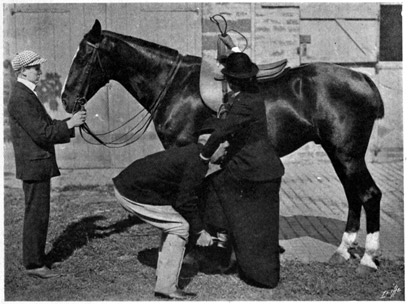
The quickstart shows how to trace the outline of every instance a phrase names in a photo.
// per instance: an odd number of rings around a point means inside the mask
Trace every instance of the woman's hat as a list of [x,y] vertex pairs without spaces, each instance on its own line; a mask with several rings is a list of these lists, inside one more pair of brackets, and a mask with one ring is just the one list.
[[24,67],[32,66],[41,64],[45,62],[46,60],[34,52],[29,50],[25,50],[17,54],[11,61],[12,67],[15,71],[17,71]]
[[247,54],[243,53],[231,53],[227,58],[225,62],[225,68],[221,70],[222,74],[232,77],[241,79],[250,78],[254,76],[258,73],[259,69],[257,65],[252,62]]

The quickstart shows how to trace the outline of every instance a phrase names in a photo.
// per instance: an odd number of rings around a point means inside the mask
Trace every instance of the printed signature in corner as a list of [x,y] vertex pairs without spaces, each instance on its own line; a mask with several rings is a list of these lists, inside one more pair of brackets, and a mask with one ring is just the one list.
[[393,288],[390,290],[383,291],[382,296],[381,294],[381,299],[390,299],[394,297],[398,292],[401,292],[401,290],[398,286],[397,284],[394,284]]

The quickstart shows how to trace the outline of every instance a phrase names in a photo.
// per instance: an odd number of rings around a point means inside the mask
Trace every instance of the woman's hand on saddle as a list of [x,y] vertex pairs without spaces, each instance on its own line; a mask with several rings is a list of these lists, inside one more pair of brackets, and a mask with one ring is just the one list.
[[205,230],[203,230],[199,232],[200,236],[198,238],[196,243],[198,246],[207,247],[212,245],[213,243],[213,237]]

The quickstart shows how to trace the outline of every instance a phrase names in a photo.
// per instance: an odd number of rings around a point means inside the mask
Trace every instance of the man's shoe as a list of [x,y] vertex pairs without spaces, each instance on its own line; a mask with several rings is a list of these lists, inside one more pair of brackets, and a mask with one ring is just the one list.
[[185,300],[190,299],[197,297],[197,294],[195,293],[189,292],[185,292],[179,289],[177,289],[177,290],[169,294],[168,294],[157,292],[154,293],[155,297],[169,299]]
[[285,252],[285,249],[281,246],[279,244],[279,253],[282,254]]
[[49,268],[50,269],[56,268],[62,265],[64,263],[61,261],[57,261],[53,262],[51,261],[47,261],[46,263],[45,261],[45,266]]
[[54,272],[46,266],[44,266],[40,268],[31,269],[27,269],[26,271],[27,275],[38,278],[45,279],[53,278],[58,277],[61,275],[59,274]]
[[49,268],[53,267],[52,268],[61,266],[63,263],[62,261],[55,261],[57,262],[53,262],[51,265],[51,267],[49,267]]

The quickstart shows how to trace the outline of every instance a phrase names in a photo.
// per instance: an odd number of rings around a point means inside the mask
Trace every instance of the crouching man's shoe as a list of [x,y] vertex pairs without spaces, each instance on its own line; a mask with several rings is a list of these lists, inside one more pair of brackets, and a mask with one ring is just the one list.
[[179,289],[177,289],[177,290],[168,294],[165,293],[155,292],[155,297],[168,299],[185,300],[192,299],[198,296],[197,295],[196,293],[189,292],[185,292]]
[[26,272],[28,276],[36,277],[37,278],[46,279],[53,278],[61,276],[60,274],[56,273],[50,269],[46,266],[44,266],[40,268],[31,269],[27,269]]

